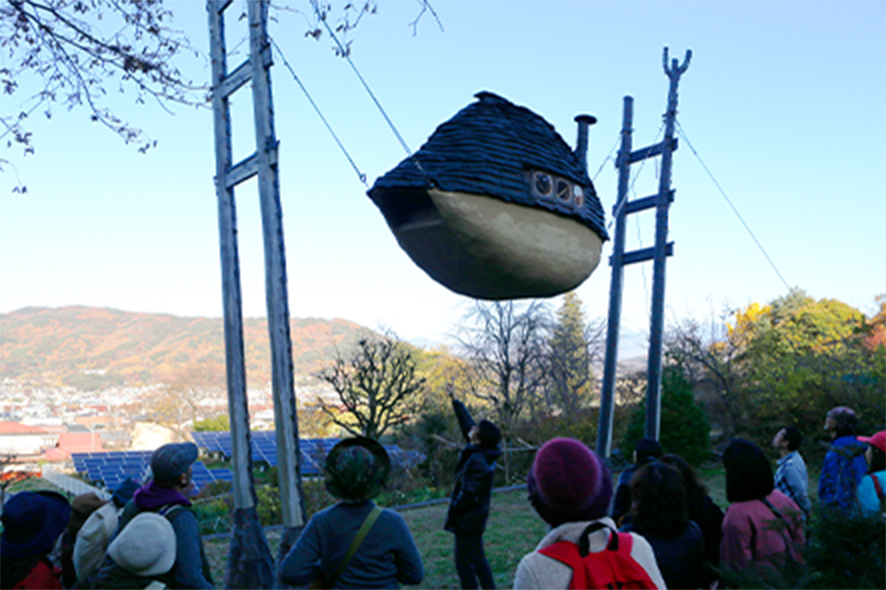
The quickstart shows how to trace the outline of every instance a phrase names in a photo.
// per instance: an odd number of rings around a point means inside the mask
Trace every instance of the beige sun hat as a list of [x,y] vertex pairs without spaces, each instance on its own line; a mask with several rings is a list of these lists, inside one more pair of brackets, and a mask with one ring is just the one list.
[[149,577],[166,573],[174,566],[176,555],[176,541],[174,529],[165,517],[153,512],[143,512],[133,518],[110,544],[108,554],[118,566],[130,573],[138,576]]

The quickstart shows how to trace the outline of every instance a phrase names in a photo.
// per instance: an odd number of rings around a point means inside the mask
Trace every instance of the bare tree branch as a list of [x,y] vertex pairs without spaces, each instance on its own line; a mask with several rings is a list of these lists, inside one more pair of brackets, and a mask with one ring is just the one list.
[[339,355],[332,366],[319,373],[318,377],[331,385],[338,395],[343,412],[328,404],[323,404],[323,409],[332,419],[334,423],[351,433],[376,439],[392,428],[408,422],[420,408],[420,392],[424,387],[425,379],[417,377],[415,361],[411,350],[391,333],[386,333],[380,337],[368,336],[359,341],[357,350],[347,359]]
[[[24,127],[28,115],[43,102],[58,103],[70,109],[86,105],[93,120],[101,123],[119,135],[126,143],[137,142],[142,153],[156,144],[144,132],[123,120],[102,103],[112,82],[117,81],[120,92],[130,87],[136,91],[135,103],[144,103],[145,97],[152,97],[160,107],[168,111],[168,103],[205,106],[208,87],[186,79],[173,63],[175,58],[187,52],[202,53],[192,48],[186,34],[166,26],[173,16],[160,0],[4,0],[0,6],[0,50],[7,52],[9,66],[0,70],[0,83],[3,93],[11,97],[24,89],[23,80],[28,76],[44,79],[43,89],[27,99],[39,101],[29,110],[21,106],[17,112],[9,112],[10,99],[6,99],[0,118],[6,128],[0,139],[8,135],[28,153],[33,151],[31,132]],[[109,35],[100,28],[120,27]]]
[[475,301],[465,317],[456,339],[463,353],[469,360],[470,374],[469,384],[475,396],[492,404],[506,433],[542,393],[547,379],[546,364],[547,335],[550,321],[546,305],[538,300],[521,305],[512,301]]

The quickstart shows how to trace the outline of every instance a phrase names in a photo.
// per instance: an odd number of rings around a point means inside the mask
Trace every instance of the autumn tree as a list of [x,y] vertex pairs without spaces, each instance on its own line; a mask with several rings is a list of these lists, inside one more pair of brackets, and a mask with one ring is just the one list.
[[601,328],[602,324],[598,322],[592,326],[588,324],[580,300],[575,292],[570,292],[565,295],[561,306],[557,311],[550,340],[548,377],[549,381],[546,396],[548,405],[566,417],[578,415],[578,411],[590,403],[595,387],[595,378],[592,371],[591,363],[594,354],[599,352],[603,332]]
[[864,340],[864,344],[867,349],[874,351],[881,347],[880,354],[886,354],[886,337],[886,293],[876,296],[875,300],[879,308],[877,313],[871,319],[867,321],[863,331],[865,335]]
[[398,340],[391,332],[378,336],[370,334],[358,341],[356,350],[346,359],[339,355],[330,367],[320,372],[317,376],[331,385],[337,393],[341,406],[341,411],[325,402],[322,409],[332,418],[333,422],[352,434],[378,439],[390,429],[408,422],[419,409],[420,394],[426,380],[416,374],[416,364],[412,348],[407,344]]
[[754,338],[739,352],[738,361],[743,364],[746,394],[757,404],[756,424],[776,423],[791,415],[807,425],[808,429],[818,431],[825,412],[834,405],[850,405],[862,414],[883,406],[881,375],[880,379],[879,404],[872,405],[872,387],[878,379],[876,372],[871,373],[870,358],[863,346],[864,315],[855,308],[834,299],[815,300],[800,290],[792,290],[789,294],[772,302],[767,312],[754,324]]
[[668,356],[693,367],[713,385],[715,400],[728,416],[726,433],[756,436],[761,440],[771,436],[771,430],[788,421],[804,427],[808,434],[819,434],[822,417],[834,405],[847,405],[856,409],[864,422],[871,419],[873,428],[879,426],[884,412],[883,387],[885,383],[883,354],[866,348],[866,320],[863,314],[851,306],[833,299],[816,300],[801,290],[796,289],[766,305],[753,304],[734,313],[723,334],[702,338],[699,329],[687,329],[668,340]]

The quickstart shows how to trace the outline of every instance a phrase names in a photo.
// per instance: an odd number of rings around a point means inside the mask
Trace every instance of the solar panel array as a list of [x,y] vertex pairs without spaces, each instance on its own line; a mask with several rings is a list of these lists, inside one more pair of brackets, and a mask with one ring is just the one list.
[[209,469],[200,461],[196,461],[192,467],[192,479],[199,489],[207,484],[221,481],[232,482],[233,475],[230,469],[226,468],[217,468]]
[[72,453],[72,457],[74,465],[76,471],[94,482],[102,482],[107,489],[114,489],[127,478],[140,482],[145,481],[149,472],[150,458],[153,451],[112,451],[104,452]]
[[[153,451],[110,451],[104,452],[73,453],[72,457],[76,471],[91,481],[102,484],[109,490],[113,490],[128,478],[140,483],[146,482],[150,474],[150,460]],[[327,454],[340,439],[336,438],[299,439],[301,475],[314,476],[321,475]],[[277,455],[276,436],[275,431],[251,431],[252,461],[276,467],[278,460]],[[207,452],[220,454],[229,460],[233,454],[230,432],[193,432],[193,436],[196,444]],[[193,480],[199,489],[209,483],[220,481],[232,482],[233,477],[231,470],[227,468],[208,469],[200,460],[193,465]],[[404,451],[397,445],[384,445],[394,466],[410,468],[424,460],[424,455],[414,451]]]
[[[303,476],[321,475],[327,454],[340,439],[336,438],[314,438],[312,439],[299,439],[300,463],[300,471]],[[276,466],[278,462],[277,456],[276,435],[275,431],[251,431],[250,436],[253,462],[265,462],[270,466]],[[192,432],[196,445],[210,452],[219,453],[229,459],[233,452],[230,432]],[[406,468],[412,467],[424,460],[424,455],[415,451],[404,451],[397,445],[384,445],[394,465]]]
[[[150,461],[153,451],[113,451],[107,452],[72,453],[75,470],[91,481],[101,483],[109,490],[113,490],[128,478],[140,483],[146,482],[150,474]],[[192,478],[199,489],[208,483],[219,481],[231,481],[233,477],[231,470],[226,468],[214,469],[209,469],[200,461],[196,461],[192,468],[193,473]]]

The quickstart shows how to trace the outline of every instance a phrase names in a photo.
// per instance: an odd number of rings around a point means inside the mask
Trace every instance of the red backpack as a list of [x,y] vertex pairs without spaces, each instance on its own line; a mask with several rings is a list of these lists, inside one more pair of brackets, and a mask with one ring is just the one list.
[[619,533],[612,530],[606,549],[596,553],[589,551],[589,534],[607,526],[599,522],[590,524],[581,535],[579,544],[564,540],[539,550],[541,554],[565,564],[572,568],[573,572],[569,589],[655,589],[656,586],[646,571],[631,555],[633,539],[630,533]]

